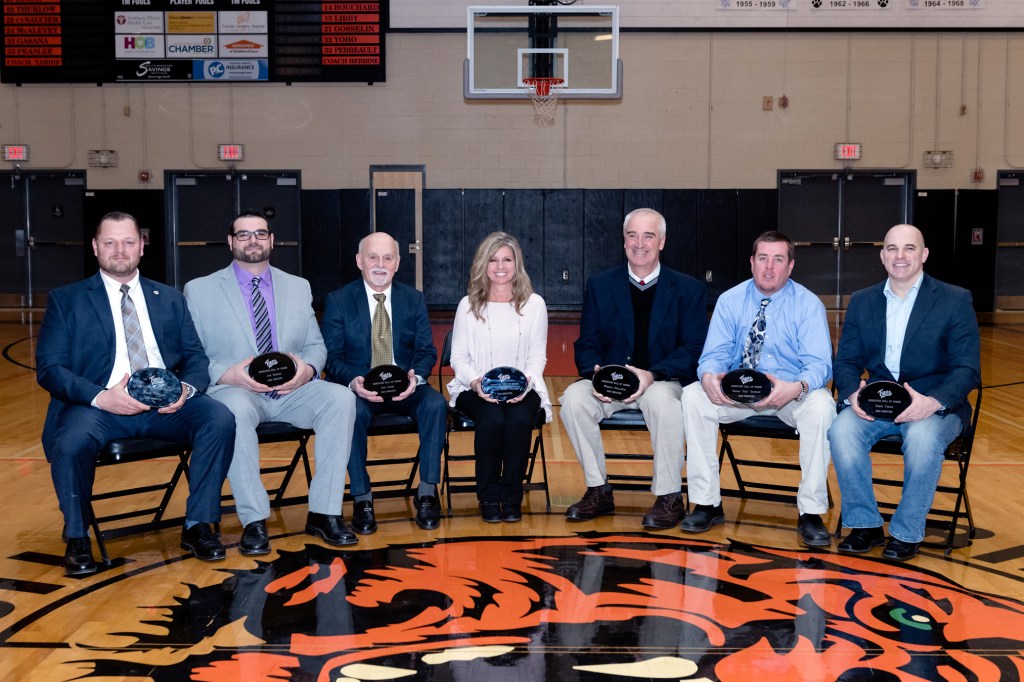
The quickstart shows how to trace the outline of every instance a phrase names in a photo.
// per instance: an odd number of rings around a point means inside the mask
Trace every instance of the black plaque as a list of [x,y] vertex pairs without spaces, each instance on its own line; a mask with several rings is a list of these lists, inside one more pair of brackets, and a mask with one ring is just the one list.
[[772,383],[764,373],[751,369],[737,369],[725,374],[721,383],[722,392],[729,398],[737,403],[751,404],[759,402],[768,396],[772,389]]
[[908,391],[898,383],[887,381],[879,381],[868,384],[859,391],[857,399],[859,407],[869,415],[878,419],[892,421],[911,404],[912,400]]
[[391,399],[407,390],[410,384],[410,379],[407,371],[396,365],[385,364],[377,366],[368,371],[364,378],[364,388],[377,393],[381,398]]
[[277,352],[271,352],[256,356],[249,365],[248,374],[253,380],[269,387],[275,387],[286,383],[295,377],[297,370],[295,362],[289,355]]
[[161,368],[149,367],[138,370],[130,376],[126,389],[130,396],[136,400],[151,407],[160,408],[173,404],[181,397],[183,388],[178,378],[172,372]]
[[640,384],[639,378],[632,370],[620,365],[608,365],[600,368],[593,376],[592,383],[595,391],[600,394],[613,400],[622,400],[633,395],[639,390]]
[[529,385],[529,380],[523,372],[513,367],[502,366],[491,369],[483,375],[481,382],[481,390],[492,398],[500,402],[505,402],[520,396],[526,391]]

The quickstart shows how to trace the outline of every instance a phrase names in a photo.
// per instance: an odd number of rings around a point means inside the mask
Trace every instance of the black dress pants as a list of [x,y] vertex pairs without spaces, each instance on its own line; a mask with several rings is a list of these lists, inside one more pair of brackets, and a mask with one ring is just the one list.
[[472,419],[476,425],[474,437],[477,494],[479,502],[497,502],[517,505],[521,503],[523,495],[523,482],[529,458],[533,428],[540,405],[540,397],[533,389],[518,403],[491,403],[480,398],[475,392],[468,390],[459,394],[455,406]]

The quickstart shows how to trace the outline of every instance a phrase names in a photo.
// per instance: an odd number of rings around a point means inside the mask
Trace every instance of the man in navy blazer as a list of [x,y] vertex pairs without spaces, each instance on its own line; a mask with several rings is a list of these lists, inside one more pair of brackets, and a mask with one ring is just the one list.
[[[347,386],[356,393],[356,420],[348,469],[351,494],[354,500],[353,529],[362,534],[372,534],[377,527],[367,467],[367,428],[375,414],[393,413],[411,416],[417,423],[420,442],[418,452],[420,482],[415,500],[417,525],[426,530],[436,529],[440,522],[440,508],[437,487],[440,477],[440,458],[446,425],[447,405],[443,396],[427,383],[437,359],[425,299],[420,291],[392,280],[399,265],[398,243],[385,232],[376,232],[361,239],[355,261],[363,277],[329,294],[326,300],[322,329],[328,355],[325,373],[328,379]],[[394,364],[408,371],[410,386],[398,396],[388,400],[364,386],[364,377],[372,367],[371,332],[373,317],[381,304],[390,322],[392,356],[385,364]]]
[[[50,292],[36,351],[37,381],[51,396],[41,440],[65,523],[66,549],[64,563],[67,575],[85,575],[96,571],[88,535],[89,505],[95,474],[95,458],[109,439],[144,436],[192,444],[189,489],[181,546],[204,560],[224,559],[224,549],[209,525],[220,521],[220,493],[232,455],[234,420],[227,408],[201,394],[208,386],[208,361],[184,300],[177,290],[141,277],[137,269],[144,247],[137,221],[128,214],[117,212],[104,215],[91,242],[100,268],[95,276]],[[125,390],[131,372],[123,312],[127,302],[136,312],[149,366],[169,369],[179,377],[184,389],[180,398],[167,407],[154,409],[133,399]]]
[[[568,520],[580,521],[615,512],[613,495],[607,476],[599,422],[619,410],[640,408],[651,434],[654,453],[653,493],[658,497],[643,523],[666,528],[678,524],[684,515],[681,493],[681,475],[684,459],[681,398],[682,386],[693,382],[708,328],[706,287],[695,279],[660,265],[660,254],[666,239],[666,221],[659,212],[643,207],[627,215],[623,225],[624,247],[628,263],[591,277],[587,284],[579,336],[575,344],[575,360],[582,379],[571,385],[560,398],[560,416],[584,471],[587,489],[581,500],[567,509]],[[595,392],[591,379],[598,368],[607,365],[624,365],[636,373],[641,383],[635,394],[617,402]]]
[[[843,526],[852,530],[839,546],[839,551],[860,553],[886,542],[872,484],[870,448],[878,439],[894,433],[902,437],[905,470],[901,501],[890,522],[889,539],[882,556],[901,561],[914,557],[925,534],[925,521],[939,480],[946,447],[970,421],[969,393],[980,384],[980,338],[969,291],[937,280],[923,273],[928,254],[922,233],[914,226],[902,224],[892,227],[886,235],[880,257],[889,276],[885,282],[854,293],[848,306],[834,366],[834,381],[841,409],[828,434],[841,493]],[[858,393],[869,382],[896,381],[909,391],[912,403],[892,421],[872,418],[857,405]]]

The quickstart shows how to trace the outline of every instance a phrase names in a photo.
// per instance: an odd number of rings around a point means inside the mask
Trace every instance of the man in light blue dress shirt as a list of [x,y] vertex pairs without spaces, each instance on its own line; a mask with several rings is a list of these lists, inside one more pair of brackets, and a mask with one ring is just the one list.
[[[701,533],[724,521],[717,444],[718,424],[738,421],[757,414],[774,415],[799,431],[799,457],[802,475],[797,497],[799,515],[797,529],[801,541],[808,546],[829,546],[831,538],[820,517],[828,508],[827,476],[830,454],[826,434],[835,416],[835,404],[827,387],[832,371],[832,348],[825,308],[816,295],[790,279],[795,263],[793,242],[784,234],[773,231],[763,233],[755,240],[750,258],[752,278],[723,293],[716,304],[697,371],[699,380],[687,386],[681,395],[686,446],[688,495],[695,508],[680,524],[683,531]],[[767,375],[772,384],[771,393],[761,401],[750,405],[736,403],[722,393],[721,380],[727,372],[750,365],[751,327],[757,327],[761,334],[753,368]]]
[[[971,420],[968,395],[980,382],[980,339],[970,291],[936,280],[923,272],[928,253],[922,233],[915,226],[896,225],[886,234],[880,257],[888,275],[887,281],[854,293],[847,309],[835,363],[835,384],[840,401],[840,412],[828,433],[841,492],[843,526],[851,530],[837,548],[842,552],[863,553],[886,542],[873,488],[870,449],[877,440],[888,435],[900,435],[903,441],[904,479],[902,497],[889,525],[889,538],[882,556],[902,562],[915,556],[924,537],[926,520],[940,476],[945,449]],[[883,380],[900,382],[911,394],[912,403],[892,421],[872,418],[857,406],[858,393],[866,383],[861,377],[867,371],[867,383]]]

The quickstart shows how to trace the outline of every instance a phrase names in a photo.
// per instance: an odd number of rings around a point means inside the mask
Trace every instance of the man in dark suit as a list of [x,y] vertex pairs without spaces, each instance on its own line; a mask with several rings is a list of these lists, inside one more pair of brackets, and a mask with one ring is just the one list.
[[[66,548],[64,563],[67,575],[83,575],[97,571],[88,535],[89,504],[95,473],[95,458],[108,440],[144,436],[191,443],[189,496],[180,545],[202,560],[224,559],[224,549],[209,524],[219,522],[221,489],[231,460],[234,431],[234,418],[224,406],[201,394],[209,383],[207,359],[182,296],[177,290],[140,277],[138,266],[144,247],[139,226],[130,214],[107,213],[99,224],[92,245],[101,270],[91,278],[50,292],[36,352],[38,383],[52,395],[41,438],[65,524]],[[169,369],[179,377],[184,389],[180,398],[167,407],[152,409],[125,392],[131,370],[137,365]]]
[[[352,524],[355,532],[371,535],[377,528],[367,467],[367,427],[375,414],[396,413],[413,417],[417,423],[420,443],[418,453],[420,482],[415,501],[416,510],[415,521],[420,528],[432,531],[440,525],[440,509],[437,487],[440,478],[440,458],[446,425],[447,405],[443,396],[427,383],[437,358],[424,297],[420,291],[392,280],[399,265],[398,244],[389,234],[377,232],[361,239],[356,261],[363,278],[327,295],[322,325],[328,356],[325,372],[327,379],[348,386],[356,395],[356,418],[348,470],[354,506]],[[395,364],[408,371],[409,388],[388,401],[365,385],[364,378],[372,367],[380,364]],[[372,337],[375,329],[378,343]]]
[[[880,438],[894,433],[902,437],[905,470],[901,501],[889,524],[889,539],[882,556],[901,561],[914,557],[925,534],[925,522],[940,476],[945,448],[970,421],[969,392],[980,384],[980,338],[969,291],[938,281],[923,273],[928,254],[922,234],[915,226],[899,224],[890,229],[886,235],[880,257],[889,276],[886,281],[853,294],[848,307],[834,365],[834,382],[840,401],[839,412],[828,434],[842,498],[842,524],[851,531],[838,547],[840,551],[862,553],[886,541],[873,489],[870,447]],[[856,398],[866,383],[861,377],[866,370],[868,381],[896,381],[905,387],[913,400],[893,421],[872,418],[860,408]]]
[[[640,408],[651,434],[654,453],[653,491],[656,501],[643,520],[644,527],[671,528],[682,521],[681,473],[684,460],[681,396],[683,386],[696,380],[696,369],[708,329],[706,287],[695,279],[660,265],[660,253],[665,244],[666,224],[663,215],[649,208],[640,208],[626,216],[623,229],[625,253],[628,263],[593,276],[587,284],[579,337],[575,344],[575,360],[582,379],[571,385],[560,398],[560,416],[584,471],[587,489],[581,500],[567,509],[568,520],[580,521],[615,512],[613,494],[607,479],[599,422],[619,410]],[[641,383],[637,392],[621,401],[612,400],[594,391],[591,378],[602,365],[625,365],[636,373]]]

